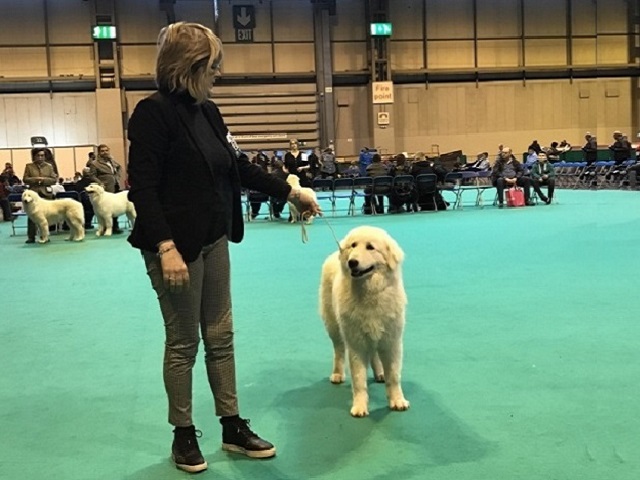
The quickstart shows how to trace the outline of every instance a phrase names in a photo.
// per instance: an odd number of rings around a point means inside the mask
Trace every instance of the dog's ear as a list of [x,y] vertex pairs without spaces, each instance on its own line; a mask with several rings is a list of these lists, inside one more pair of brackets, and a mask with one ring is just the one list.
[[349,232],[347,235],[340,240],[339,245],[339,250],[341,253],[347,250],[348,250],[349,246],[352,242],[351,236]]
[[395,270],[404,260],[404,253],[397,242],[391,237],[387,234],[386,245],[387,263],[392,270]]

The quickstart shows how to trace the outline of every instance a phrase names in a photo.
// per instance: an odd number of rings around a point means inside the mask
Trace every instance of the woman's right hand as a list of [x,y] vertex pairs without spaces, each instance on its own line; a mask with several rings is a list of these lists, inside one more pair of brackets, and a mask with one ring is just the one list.
[[175,247],[162,254],[160,258],[164,283],[167,288],[173,293],[177,293],[188,288],[190,281],[189,274],[187,266],[178,250]]

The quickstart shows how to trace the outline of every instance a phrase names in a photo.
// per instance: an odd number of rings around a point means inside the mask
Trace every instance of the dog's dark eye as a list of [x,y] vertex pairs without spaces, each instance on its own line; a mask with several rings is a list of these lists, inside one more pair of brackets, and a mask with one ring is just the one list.
[[357,246],[357,242],[353,242],[351,245],[352,248],[355,248]]
[[366,247],[367,250],[374,250],[375,248],[372,244],[368,243]]

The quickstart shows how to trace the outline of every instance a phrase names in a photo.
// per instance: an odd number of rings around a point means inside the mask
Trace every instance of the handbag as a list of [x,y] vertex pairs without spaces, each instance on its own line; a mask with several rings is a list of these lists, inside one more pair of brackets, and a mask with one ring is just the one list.
[[520,207],[525,205],[524,195],[524,191],[520,188],[515,187],[513,188],[509,188],[506,193],[507,201],[507,207]]

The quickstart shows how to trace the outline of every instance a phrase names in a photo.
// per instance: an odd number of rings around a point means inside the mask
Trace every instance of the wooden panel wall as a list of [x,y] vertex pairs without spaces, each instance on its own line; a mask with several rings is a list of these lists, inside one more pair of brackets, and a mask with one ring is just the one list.
[[[227,126],[233,135],[254,135],[287,134],[286,138],[275,140],[262,139],[248,140],[238,140],[238,144],[243,148],[249,150],[260,148],[281,149],[288,147],[288,138],[295,138],[307,142],[307,146],[312,147],[318,145],[319,129],[317,99],[314,85],[300,84],[298,85],[264,86],[259,85],[232,87],[216,86],[214,98],[222,113]],[[128,92],[126,96],[128,116],[130,116],[138,102],[152,92]]]
[[[470,68],[474,66],[473,42],[469,41],[474,33],[472,0],[426,0],[408,0],[390,3],[390,18],[394,26],[392,41],[392,68],[403,70],[421,68],[439,69]],[[270,2],[248,2],[255,7],[256,25],[253,44],[235,43],[232,13],[234,2],[219,2],[219,32],[228,53],[223,72],[232,74],[250,71],[260,73],[306,71],[314,69],[312,6],[307,0],[274,0]],[[512,0],[477,0],[478,66],[482,68],[529,66],[561,66],[567,63],[565,39],[526,39],[524,59],[520,40],[492,40],[522,35],[520,3]],[[573,39],[573,61],[575,65],[622,64],[628,63],[626,0],[571,0],[572,30],[575,35],[593,35],[593,38]],[[34,46],[45,42],[43,0],[4,0],[0,22],[0,77],[41,77],[46,75],[46,48]],[[91,3],[78,0],[47,0],[52,61],[52,76],[93,75],[93,41],[88,37],[92,19]],[[155,44],[160,29],[166,22],[166,14],[160,10],[158,0],[115,0],[123,72],[125,76],[148,75],[153,69],[156,51]],[[338,15],[332,19],[334,66],[338,72],[366,69],[367,24],[363,0],[341,0],[337,6]],[[524,34],[528,36],[567,35],[565,0],[524,0]],[[213,4],[209,0],[178,1],[174,6],[178,19],[199,22],[212,27],[214,22]],[[426,31],[427,46],[425,66],[424,35]],[[32,45],[17,50],[12,45]]]
[[524,151],[534,137],[544,145],[549,145],[550,141],[566,139],[574,145],[580,145],[587,129],[597,135],[601,142],[606,144],[610,142],[611,132],[621,130],[632,135],[632,120],[629,106],[631,101],[631,80],[599,80],[573,81],[529,81],[524,85],[520,82],[512,82],[481,84],[479,88],[469,84],[418,86],[396,86],[396,128],[399,151],[423,150],[433,144],[439,144],[441,152],[463,148],[464,152],[491,151],[500,143],[507,144],[516,151]]
[[426,24],[427,38],[432,39],[457,38],[473,38],[473,4],[472,0],[458,0],[454,2],[447,0],[432,0],[427,2],[426,15]]
[[50,145],[62,146],[69,145],[94,144],[97,138],[95,94],[90,93],[67,94],[34,94],[6,95],[0,96],[0,148],[30,146],[30,137],[38,135],[46,136]]

